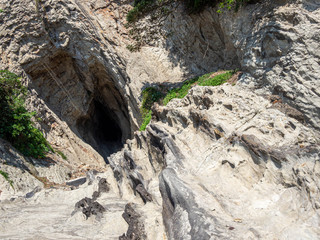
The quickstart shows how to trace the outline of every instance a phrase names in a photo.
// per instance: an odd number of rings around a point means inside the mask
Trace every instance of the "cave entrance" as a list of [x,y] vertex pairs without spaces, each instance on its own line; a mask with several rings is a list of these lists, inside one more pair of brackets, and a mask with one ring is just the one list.
[[75,134],[91,146],[108,162],[107,158],[112,154],[120,150],[127,139],[131,138],[132,134],[131,118],[129,112],[129,101],[126,99],[124,91],[117,85],[120,81],[115,74],[99,61],[90,60],[90,66],[87,62],[79,61],[71,56],[66,52],[60,51],[38,64],[34,64],[26,70],[32,80],[29,86],[37,91],[38,95],[61,120],[65,121]]
[[121,149],[123,145],[123,139],[124,137],[123,132],[120,126],[120,122],[116,114],[106,106],[97,100],[93,100],[92,102],[87,116],[79,119],[77,123],[77,127],[82,138],[104,157],[106,162],[108,163],[107,157]]

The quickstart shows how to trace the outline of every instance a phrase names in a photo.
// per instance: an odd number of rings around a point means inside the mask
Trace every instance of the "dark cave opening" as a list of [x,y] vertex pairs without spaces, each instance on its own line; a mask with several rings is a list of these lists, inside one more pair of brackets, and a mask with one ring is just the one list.
[[[123,146],[126,140],[131,138],[133,132],[130,114],[129,113],[129,102],[125,95],[124,91],[118,85],[119,79],[99,61],[92,61],[90,65],[85,62],[79,62],[68,53],[60,51],[49,58],[45,59],[41,63],[33,65],[25,71],[32,80],[29,87],[36,90],[37,96],[43,100],[47,105],[61,120],[65,121],[74,133],[98,152],[105,160],[108,164],[108,157],[112,154],[118,152]],[[50,127],[44,124],[43,128],[50,132]]]
[[123,144],[123,133],[121,127],[119,126],[120,122],[116,114],[112,111],[106,106],[97,100],[93,100],[90,108],[89,113],[86,117],[80,118],[77,122],[77,128],[80,134],[85,141],[89,144],[104,157],[106,162],[108,163],[107,159],[111,154],[116,152],[122,148]]

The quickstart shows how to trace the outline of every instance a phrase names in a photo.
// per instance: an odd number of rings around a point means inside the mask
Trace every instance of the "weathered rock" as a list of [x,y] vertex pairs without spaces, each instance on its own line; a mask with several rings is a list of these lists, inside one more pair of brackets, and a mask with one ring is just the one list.
[[[320,146],[317,140],[318,133],[311,128],[304,125],[293,117],[274,108],[274,103],[247,90],[238,85],[234,86],[227,84],[219,87],[193,87],[185,98],[172,100],[166,107],[158,105],[154,110],[156,117],[143,134],[137,134],[135,140],[129,142],[125,149],[130,149],[130,154],[136,163],[135,171],[139,171],[145,181],[152,181],[142,169],[134,156],[143,156],[141,151],[149,154],[149,163],[161,162],[163,170],[159,169],[159,184],[162,200],[164,222],[169,239],[240,239],[255,238],[271,239],[275,237],[284,238],[288,237],[315,238],[320,234],[316,227],[319,215],[317,198],[320,194],[320,189],[316,179],[318,174]],[[125,178],[127,172],[133,171],[129,165],[121,165],[125,170],[120,173]],[[120,159],[110,157],[112,164],[121,164]],[[300,220],[301,212],[300,203],[304,206],[304,218]],[[314,173],[309,172],[313,165]],[[308,194],[312,194],[312,198],[307,198]]]
[[98,192],[103,193],[109,192],[110,188],[108,183],[106,179],[105,178],[101,178],[99,181],[98,188]]
[[85,183],[87,179],[84,177],[80,177],[82,178],[73,179],[65,183],[68,184],[66,185],[77,187]]
[[143,223],[140,222],[141,215],[135,211],[132,203],[128,203],[125,208],[125,210],[122,216],[128,224],[129,225],[128,229],[126,233],[119,237],[119,240],[142,240],[147,239],[144,231],[144,227]]
[[[13,237],[19,239],[35,239],[33,238],[44,239],[48,238],[55,239],[92,239],[96,238],[103,239],[116,239],[129,228],[122,216],[127,200],[121,199],[116,190],[115,182],[112,182],[112,172],[108,170],[108,173],[99,174],[98,177],[107,179],[111,186],[108,194],[102,194],[99,198],[98,202],[107,210],[103,214],[97,213],[102,217],[97,217],[97,215],[92,215],[87,219],[80,209],[76,211],[72,214],[75,207],[75,203],[89,195],[97,189],[98,183],[97,178],[90,186],[86,183],[71,191],[59,188],[55,189],[43,189],[38,192],[34,192],[33,196],[28,198],[11,195],[12,200],[1,200],[0,205],[0,239],[12,239]],[[3,185],[0,181],[1,190]]]
[[86,197],[84,198],[75,204],[75,210],[79,209],[80,210],[81,210],[84,215],[88,218],[92,215],[96,215],[97,217],[101,217],[102,215],[106,210],[101,204],[96,201],[95,201],[92,199]]
[[136,190],[139,194],[143,200],[145,202],[143,203],[150,202],[152,201],[152,196],[147,191],[142,184],[138,184],[136,188]]
[[[131,7],[128,1],[109,1],[55,0],[41,1],[37,9],[33,1],[0,0],[0,55],[0,68],[8,68],[20,74],[31,92],[26,106],[31,110],[36,110],[43,120],[39,125],[49,142],[67,156],[67,161],[56,155],[50,156],[55,164],[38,161],[26,161],[13,150],[0,148],[1,169],[7,171],[23,194],[14,194],[9,183],[0,176],[1,198],[14,200],[0,203],[0,238],[28,238],[116,238],[128,229],[121,216],[126,202],[136,202],[126,206],[124,216],[130,227],[123,239],[295,239],[316,239],[320,237],[319,227],[320,186],[319,143],[320,109],[319,92],[320,6],[318,1],[310,0],[267,1],[241,8],[236,12],[216,13],[216,9],[207,7],[202,13],[186,15],[184,7],[178,2],[168,3],[175,9],[158,21],[147,14],[139,21],[135,30],[143,41],[141,51],[132,53],[126,47],[134,42],[130,37],[131,31],[124,27],[126,13]],[[154,118],[146,131],[133,134],[140,122],[139,106],[141,89],[159,83],[169,88],[185,78],[219,69],[226,69],[240,67],[243,73],[234,87],[235,79],[222,87],[194,87],[184,99],[171,101],[166,107],[157,105],[153,109]],[[74,173],[84,174],[91,169],[108,172],[108,179],[100,184],[95,176],[88,174],[88,181],[73,191],[65,191],[61,189],[33,191],[41,183],[30,174],[43,176],[54,182],[65,182]],[[78,205],[87,217],[97,213],[100,219],[94,224],[82,221],[83,214],[79,212],[70,217],[74,204],[82,199]],[[277,95],[271,102],[259,96]],[[9,158],[11,167],[2,163]],[[40,221],[34,225],[35,214]],[[110,163],[111,170],[105,163]]]
[[241,139],[244,143],[253,153],[262,158],[264,157],[264,155],[270,157],[279,164],[284,161],[287,161],[287,157],[291,154],[295,154],[294,149],[290,149],[290,152],[281,151],[277,149],[273,149],[274,147],[272,148],[264,146],[258,138],[253,135],[243,135],[242,134]]
[[105,193],[110,191],[110,187],[106,179],[105,178],[101,178],[99,181],[98,186],[98,190],[96,191],[92,194],[92,200],[94,201],[99,197],[100,197],[102,193]]

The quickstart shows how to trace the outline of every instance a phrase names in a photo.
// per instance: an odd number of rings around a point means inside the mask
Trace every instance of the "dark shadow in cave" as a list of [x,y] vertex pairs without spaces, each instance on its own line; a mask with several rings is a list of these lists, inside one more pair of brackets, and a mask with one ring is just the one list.
[[[30,66],[26,65],[25,70],[32,80],[29,84],[29,87],[37,92],[37,97],[41,98],[47,105],[61,120],[65,121],[73,132],[96,150],[105,160],[108,163],[107,157],[120,150],[127,139],[131,138],[132,132],[127,100],[125,99],[123,91],[120,91],[116,84],[117,81],[110,71],[100,61],[92,61],[90,65],[85,62],[78,61],[68,53],[63,51],[59,51],[38,63],[34,63]],[[42,123],[42,129],[48,133],[51,129],[51,123]]]
[[77,128],[80,134],[85,141],[89,144],[104,157],[108,164],[107,157],[121,149],[123,145],[122,138],[123,133],[119,125],[119,120],[116,115],[105,106],[97,100],[93,100],[90,108],[88,116],[81,118],[77,121]]

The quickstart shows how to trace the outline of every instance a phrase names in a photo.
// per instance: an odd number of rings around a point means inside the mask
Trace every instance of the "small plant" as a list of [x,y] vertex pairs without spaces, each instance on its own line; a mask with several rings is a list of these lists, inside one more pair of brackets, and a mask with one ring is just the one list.
[[236,13],[242,5],[243,6],[247,4],[253,4],[258,2],[261,0],[221,0],[219,4],[219,8],[217,12],[220,13],[222,13],[224,9],[230,10],[233,8]]
[[26,156],[30,156],[36,158],[44,158],[46,153],[50,150],[53,150],[50,145],[43,136],[42,132],[35,128],[33,120],[37,112],[28,112],[24,104],[27,94],[27,89],[22,85],[18,76],[6,70],[0,70],[0,107],[1,111],[0,120],[0,137],[5,139],[8,141],[23,154]]
[[151,120],[152,116],[152,111],[150,110],[144,115],[143,120],[143,121],[140,127],[140,131],[144,131]]
[[4,12],[4,10],[2,9],[0,9],[0,13]]
[[9,174],[8,173],[1,170],[0,171],[0,176],[1,174],[10,185],[14,190],[13,184],[13,181],[9,178]]
[[167,105],[169,101],[170,101],[174,98],[182,98],[187,95],[187,94],[189,90],[192,86],[194,84],[198,81],[198,78],[195,78],[184,82],[182,86],[178,88],[171,89],[164,98],[163,100],[163,104],[166,105]]
[[141,114],[142,114],[143,122],[140,128],[141,131],[145,130],[146,126],[147,126],[151,119],[152,113],[151,108],[153,104],[163,98],[164,95],[160,91],[153,87],[147,87],[149,88],[145,88],[142,93],[142,104],[140,108]]
[[132,45],[130,44],[125,47],[131,52],[135,52],[140,50],[140,49],[139,45]]
[[206,79],[201,79],[199,82],[199,86],[216,86],[220,85],[224,83],[231,78],[234,73],[234,71],[228,71],[225,73],[223,73],[216,76],[212,78]]
[[136,21],[137,21],[138,17],[149,10],[151,6],[154,1],[155,0],[141,0],[137,1],[137,0],[134,3],[134,8],[127,13],[126,19],[128,23],[132,23]]
[[62,159],[67,160],[67,156],[61,151],[60,150],[56,150],[54,151],[62,157]]

